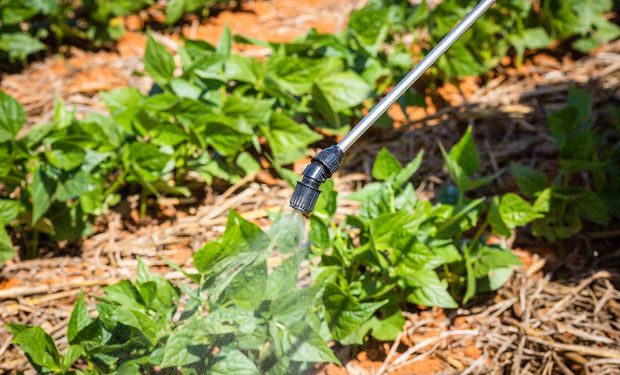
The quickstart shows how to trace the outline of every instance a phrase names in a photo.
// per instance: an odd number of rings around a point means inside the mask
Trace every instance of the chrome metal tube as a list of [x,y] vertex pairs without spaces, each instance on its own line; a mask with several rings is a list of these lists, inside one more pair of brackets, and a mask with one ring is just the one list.
[[388,110],[390,106],[416,82],[424,72],[436,62],[438,58],[442,56],[451,45],[456,41],[494,4],[496,0],[482,0],[471,12],[460,21],[456,27],[452,30],[425,56],[423,60],[412,69],[403,80],[396,85],[337,145],[344,153],[378,120],[380,116]]

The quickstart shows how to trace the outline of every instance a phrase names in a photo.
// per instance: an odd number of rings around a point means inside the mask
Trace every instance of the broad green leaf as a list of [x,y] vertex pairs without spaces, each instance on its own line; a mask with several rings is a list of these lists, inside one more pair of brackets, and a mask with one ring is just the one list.
[[31,191],[32,203],[33,207],[31,225],[35,225],[42,216],[47,212],[51,205],[55,189],[55,183],[44,171],[40,165],[34,173],[30,187]]
[[407,183],[419,168],[422,162],[424,154],[424,150],[420,150],[414,159],[412,160],[403,167],[401,171],[396,174],[394,178],[394,185],[400,188],[403,184]]
[[254,311],[258,309],[260,305],[265,299],[265,289],[267,281],[267,265],[263,263],[253,267],[249,267],[239,272],[226,288],[220,298],[219,303],[226,304],[230,301],[234,302],[236,306],[250,311]]
[[5,227],[5,223],[0,219],[0,266],[4,265],[4,262],[12,258],[15,254],[15,250],[12,244],[11,240],[6,231]]
[[261,75],[262,68],[258,60],[250,57],[245,57],[233,54],[227,58],[224,64],[224,75],[227,81],[236,81],[248,83],[256,85],[258,82]]
[[313,212],[315,215],[319,213],[323,213],[330,217],[334,215],[338,206],[338,193],[334,189],[334,183],[331,178],[324,183],[320,187],[321,193],[318,199]]
[[41,327],[30,327],[16,334],[13,340],[14,343],[19,345],[23,351],[24,351],[35,368],[50,371],[61,371],[61,357],[53,340]]
[[300,321],[292,325],[285,327],[281,330],[277,331],[274,337],[279,350],[293,361],[317,363],[325,362],[340,363],[325,341],[319,334],[315,332],[311,326],[304,321]]
[[76,336],[86,327],[93,321],[89,316],[87,306],[85,302],[83,293],[80,293],[74,305],[69,321],[67,328],[67,336],[69,343],[73,343]]
[[232,374],[247,375],[256,375],[260,374],[259,370],[253,362],[243,353],[237,350],[231,350],[217,355],[216,361],[209,370],[209,374],[218,375],[228,375]]
[[493,197],[489,209],[487,219],[489,223],[492,227],[495,232],[505,237],[510,237],[511,233],[510,229],[504,221],[499,211],[500,201],[500,197]]
[[199,336],[206,335],[206,332],[201,332],[202,324],[199,319],[191,319],[184,325],[176,327],[173,332],[169,335],[167,340],[163,348],[163,352],[161,362],[161,366],[164,368],[186,366],[192,363],[199,361],[200,357],[195,354],[191,353],[188,347],[199,343],[198,338]]
[[69,178],[69,179],[59,182],[55,194],[55,199],[64,202],[73,199],[79,198],[84,195],[97,189],[101,184],[94,176],[80,170],[79,172]]
[[243,118],[234,119],[223,116],[214,115],[210,115],[200,119],[206,123],[206,129],[204,133],[207,143],[215,149],[216,151],[225,156],[230,156],[242,151],[251,139],[253,134],[252,130]]
[[585,188],[580,190],[579,198],[574,202],[575,209],[579,212],[579,216],[594,223],[601,225],[606,225],[610,219],[607,207],[597,194]]
[[14,140],[19,131],[26,121],[26,116],[21,104],[12,97],[0,91],[0,143],[3,142]]
[[300,320],[316,305],[316,301],[321,297],[322,286],[315,286],[294,290],[276,297],[273,301],[271,307],[271,311],[273,318],[286,324],[290,324]]
[[325,76],[333,74],[342,70],[342,63],[341,59],[331,58],[315,59],[291,56],[278,55],[269,59],[266,65],[266,85],[280,92],[285,96],[290,94],[295,95],[303,95],[311,92],[313,84]]
[[84,163],[86,154],[83,147],[76,143],[61,141],[51,145],[50,149],[46,150],[45,154],[47,159],[54,167],[68,171],[76,168],[80,166]]
[[372,332],[372,336],[376,339],[382,341],[394,341],[402,331],[405,324],[405,319],[398,305],[390,305],[379,310],[383,318],[379,320],[373,325]]
[[201,96],[202,90],[197,86],[193,84],[186,80],[179,78],[173,78],[170,82],[170,86],[175,95],[181,98],[187,98],[196,100]]
[[216,52],[221,55],[227,57],[231,55],[232,45],[232,37],[230,29],[228,25],[225,25],[219,40],[216,48]]
[[0,199],[0,222],[9,223],[15,219],[19,214],[22,209],[21,203],[19,201],[10,199]]
[[436,306],[446,308],[456,308],[458,305],[447,291],[447,283],[441,281],[434,270],[424,269],[413,270],[403,267],[398,267],[399,276],[403,277],[406,283],[411,289],[407,297],[409,302],[425,306]]
[[61,368],[65,371],[69,370],[73,364],[77,361],[84,352],[84,348],[79,345],[70,345],[62,356],[61,363]]
[[336,129],[342,126],[340,118],[321,89],[318,85],[314,84],[312,87],[312,93],[313,103],[316,110],[323,118],[327,122],[326,127],[329,128],[334,128]]
[[452,148],[449,153],[449,158],[460,166],[467,176],[471,176],[478,171],[480,162],[478,152],[472,136],[472,128],[470,125],[463,136]]
[[514,193],[507,193],[502,197],[498,208],[500,216],[507,227],[512,229],[526,225],[536,219],[544,217],[538,211],[527,202]]
[[365,81],[358,75],[351,71],[346,71],[327,75],[316,83],[335,112],[339,112],[361,104],[369,96],[371,89]]
[[548,180],[547,175],[543,172],[521,164],[515,163],[511,163],[511,170],[514,177],[520,190],[525,196],[530,198],[535,196],[539,192],[545,189],[548,185]]
[[167,3],[165,12],[166,16],[166,24],[173,24],[177,22],[183,15],[186,11],[187,5],[187,0],[171,0]]
[[265,136],[273,153],[274,159],[277,163],[284,164],[288,164],[300,159],[307,153],[307,146],[323,138],[321,135],[313,131],[306,126],[295,121],[286,115],[279,113],[272,113],[270,127],[261,127],[261,131]]
[[[375,311],[388,301],[362,303],[358,302],[352,297],[340,290],[335,286],[328,286],[324,293],[323,301],[325,308],[325,317],[331,333],[334,338],[339,341],[346,341],[349,336],[355,333],[356,330],[372,317]],[[349,342],[349,344],[361,344],[361,342]]]
[[172,79],[175,67],[173,56],[167,50],[164,46],[156,41],[151,34],[148,33],[144,59],[144,64],[146,72],[152,77],[154,81],[161,85],[164,85]]
[[378,5],[371,3],[371,5],[363,7],[351,13],[348,25],[348,29],[370,53],[376,54],[381,44],[385,39],[388,33],[388,9]]
[[376,158],[373,166],[372,173],[373,178],[383,181],[399,173],[403,169],[400,163],[386,148],[382,148]]
[[11,62],[26,60],[29,55],[41,51],[45,50],[45,45],[35,38],[26,33],[22,32],[6,33],[3,31],[0,35],[0,50],[7,53]]

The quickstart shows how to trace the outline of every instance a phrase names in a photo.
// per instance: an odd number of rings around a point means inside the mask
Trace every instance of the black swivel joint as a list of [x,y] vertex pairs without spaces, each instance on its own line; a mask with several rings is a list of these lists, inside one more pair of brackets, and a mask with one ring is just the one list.
[[320,194],[320,185],[330,178],[340,165],[344,154],[342,150],[335,145],[321,151],[317,156],[312,159],[312,163],[307,166],[304,171],[302,176],[302,180],[297,182],[295,189],[289,203],[291,207],[305,214],[310,214],[313,210]]

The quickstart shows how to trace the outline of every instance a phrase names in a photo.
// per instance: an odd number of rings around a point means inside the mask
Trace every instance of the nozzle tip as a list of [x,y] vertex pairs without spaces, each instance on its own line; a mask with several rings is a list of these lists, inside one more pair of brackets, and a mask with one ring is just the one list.
[[297,183],[289,203],[290,207],[299,211],[307,215],[313,211],[318,199],[320,194],[320,190],[313,187],[301,181],[297,182]]

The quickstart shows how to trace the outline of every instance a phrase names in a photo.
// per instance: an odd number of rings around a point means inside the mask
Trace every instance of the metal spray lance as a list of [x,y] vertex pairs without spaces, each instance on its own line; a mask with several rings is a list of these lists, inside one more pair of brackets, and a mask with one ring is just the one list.
[[404,78],[338,143],[321,151],[304,170],[301,181],[298,181],[289,203],[291,207],[305,214],[312,213],[320,193],[320,185],[330,178],[340,165],[345,152],[387,111],[389,107],[413,85],[427,69],[431,67],[448,49],[456,41],[494,4],[496,0],[481,0],[477,6],[454,27]]

